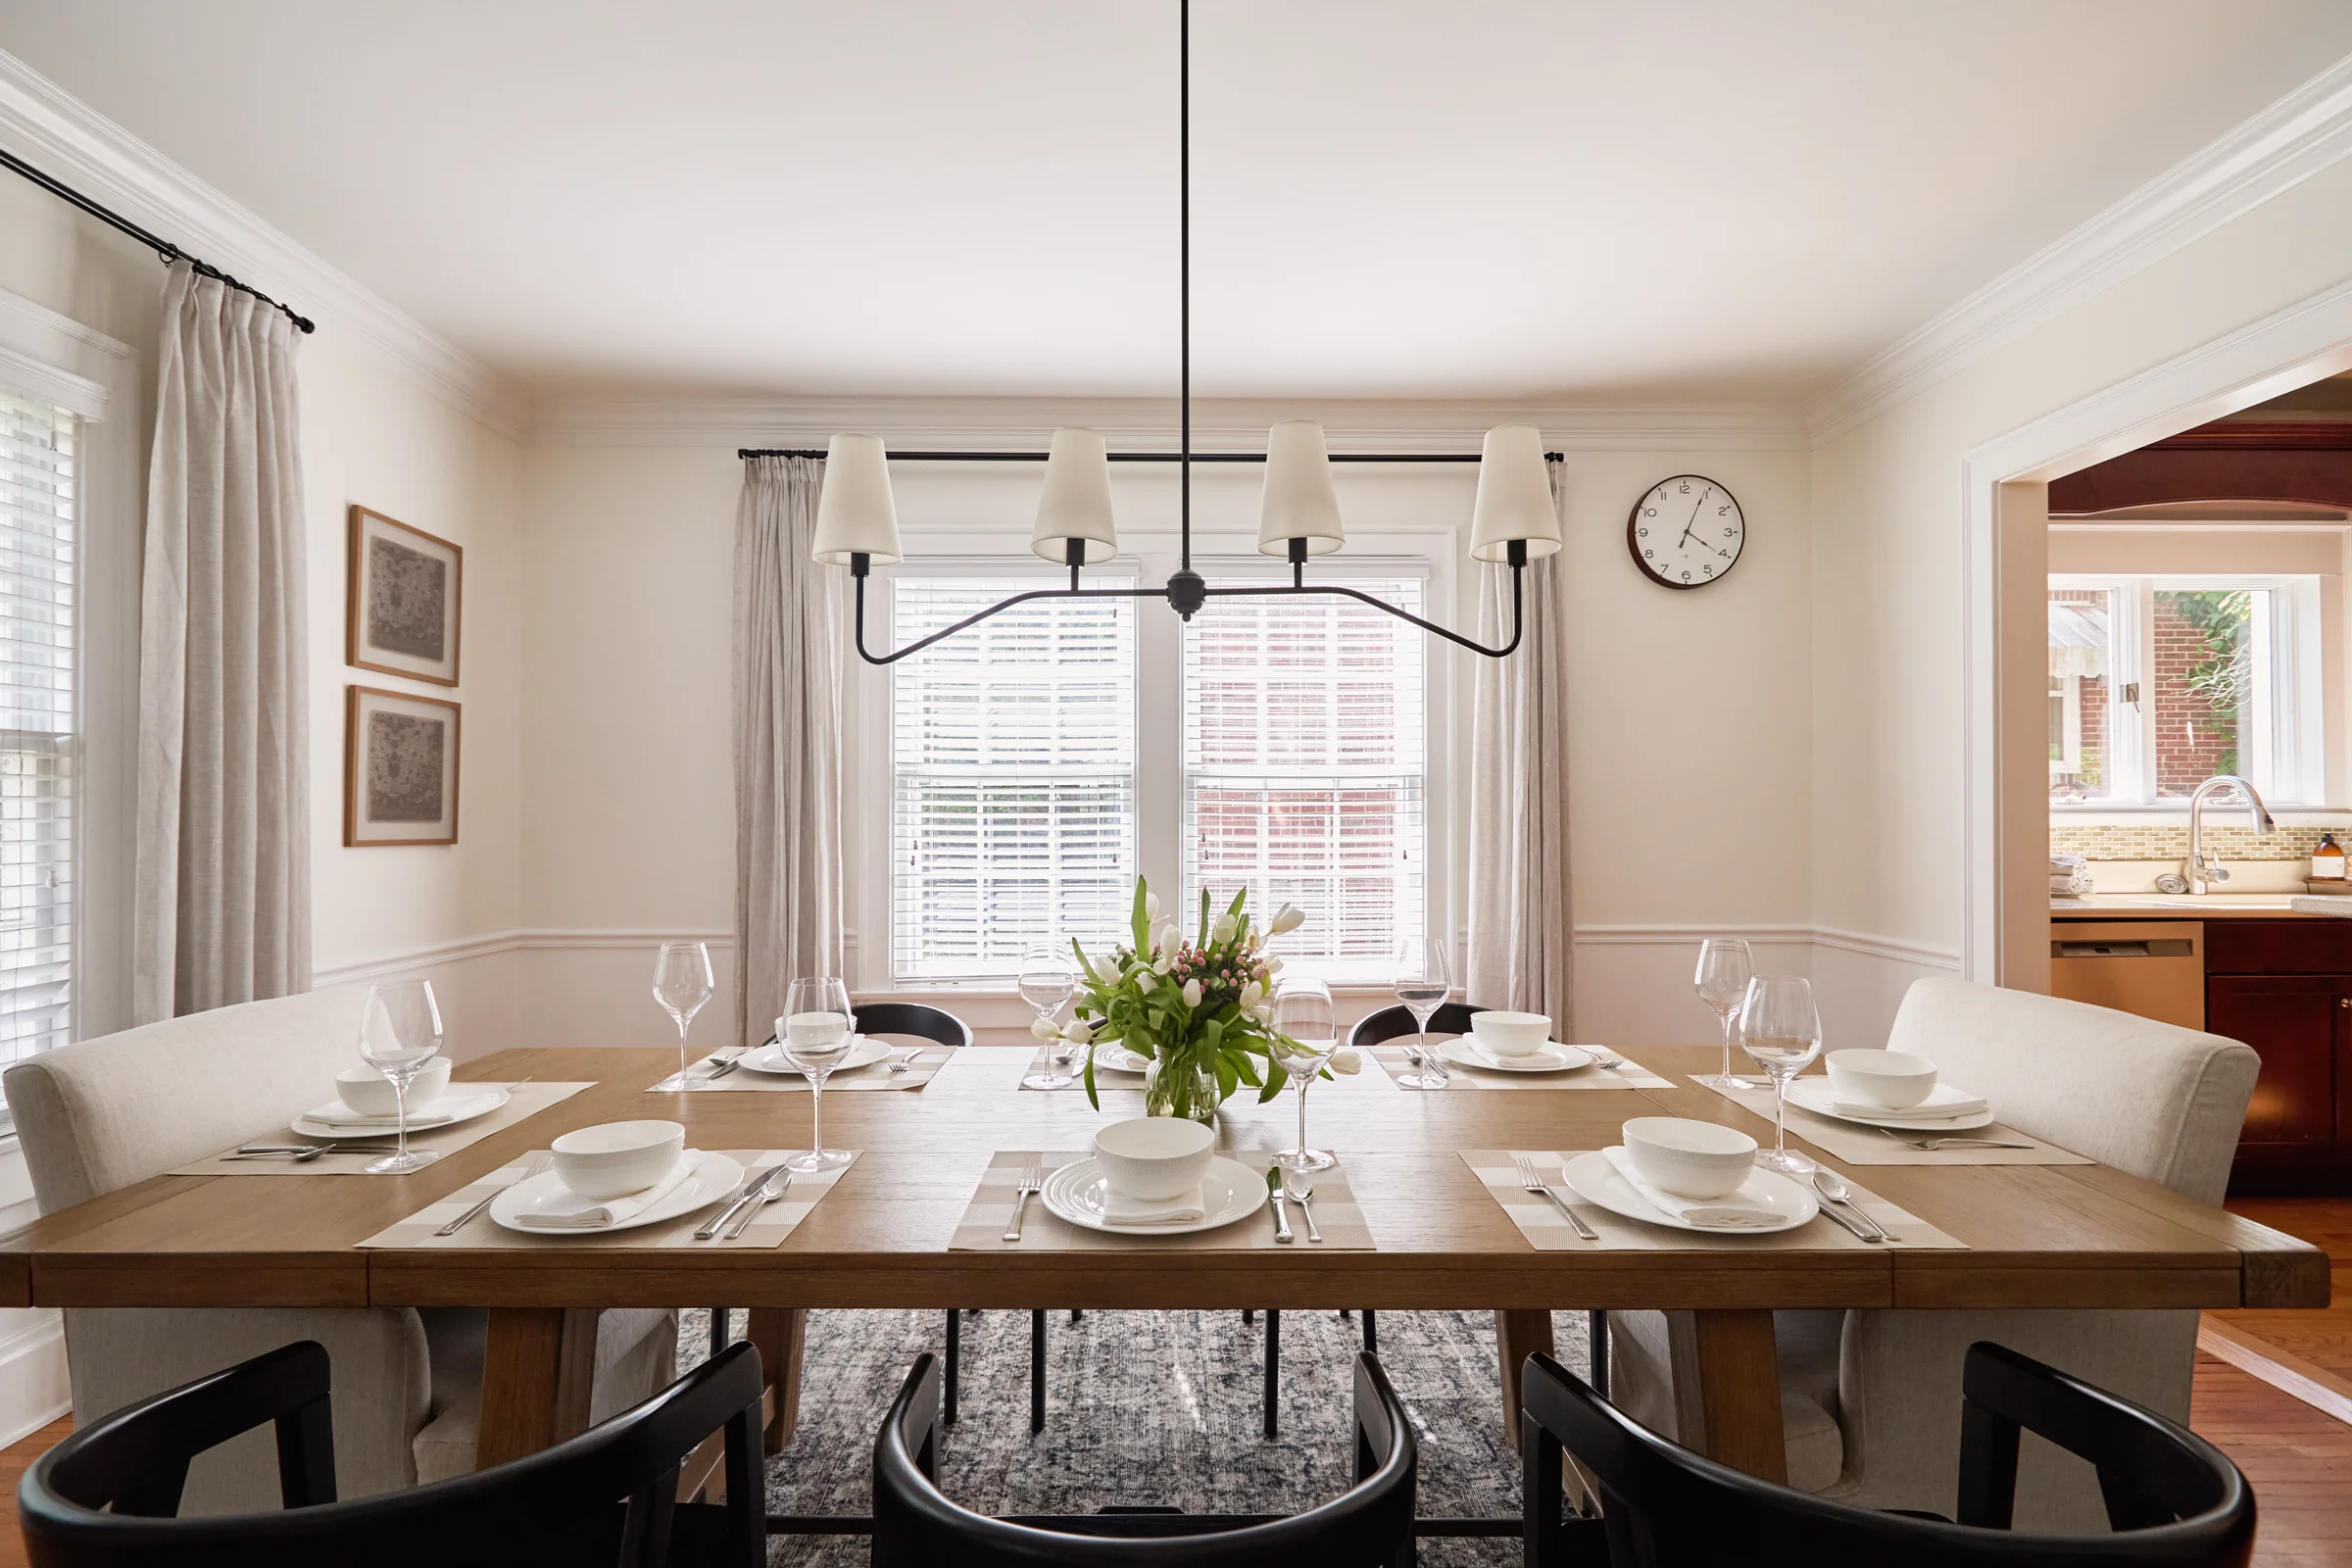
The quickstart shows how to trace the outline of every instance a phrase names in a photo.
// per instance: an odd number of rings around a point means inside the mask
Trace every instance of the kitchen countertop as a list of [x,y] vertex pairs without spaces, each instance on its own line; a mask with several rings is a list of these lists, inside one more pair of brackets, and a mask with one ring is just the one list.
[[2352,918],[2352,888],[2344,896],[2324,898],[2283,892],[2267,894],[2166,895],[2157,893],[2096,894],[2078,899],[2052,899],[2050,907],[2052,919],[2207,920],[2221,918],[2307,919],[2312,918]]

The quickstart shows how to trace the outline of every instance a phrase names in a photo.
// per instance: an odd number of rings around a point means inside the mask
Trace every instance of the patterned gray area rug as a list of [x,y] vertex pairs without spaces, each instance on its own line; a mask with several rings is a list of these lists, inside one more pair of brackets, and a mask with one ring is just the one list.
[[[1329,1311],[1286,1311],[1282,1316],[1280,1431],[1272,1441],[1262,1435],[1263,1317],[1246,1326],[1240,1312],[1088,1312],[1074,1325],[1062,1311],[1049,1319],[1047,1429],[1028,1431],[1029,1313],[999,1309],[964,1317],[959,1421],[942,1438],[942,1489],[962,1505],[989,1513],[1082,1513],[1109,1504],[1170,1504],[1195,1512],[1295,1512],[1345,1491],[1351,1477],[1350,1379],[1360,1321]],[[799,1428],[790,1446],[768,1463],[768,1508],[775,1513],[868,1513],[870,1452],[880,1418],[919,1352],[944,1352],[944,1312],[822,1311],[810,1313]],[[1491,1312],[1380,1312],[1380,1358],[1407,1405],[1421,1448],[1418,1511],[1422,1516],[1496,1516],[1518,1511],[1519,1462],[1504,1439]],[[781,1538],[770,1549],[775,1564],[849,1565],[866,1561],[865,1538]],[[1425,1540],[1420,1560],[1433,1566],[1518,1563],[1517,1540]],[[1582,1374],[1588,1362],[1584,1313],[1558,1313],[1553,1322],[1560,1359]],[[680,1366],[707,1354],[708,1313],[687,1311],[681,1326]]]

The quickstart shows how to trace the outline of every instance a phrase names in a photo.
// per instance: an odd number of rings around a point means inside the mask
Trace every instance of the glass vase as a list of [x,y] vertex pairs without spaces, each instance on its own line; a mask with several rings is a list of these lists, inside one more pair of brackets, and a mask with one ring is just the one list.
[[1214,1122],[1218,1102],[1217,1078],[1190,1056],[1174,1058],[1155,1057],[1147,1068],[1145,1079],[1145,1105],[1148,1116],[1185,1116],[1205,1124]]

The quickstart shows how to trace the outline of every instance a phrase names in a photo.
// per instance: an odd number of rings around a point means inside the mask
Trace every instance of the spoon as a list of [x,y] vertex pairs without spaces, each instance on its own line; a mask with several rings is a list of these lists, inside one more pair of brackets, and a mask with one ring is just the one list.
[[1823,1199],[1838,1206],[1869,1226],[1874,1234],[1871,1240],[1893,1241],[1894,1237],[1852,1200],[1851,1190],[1841,1177],[1825,1167],[1816,1166],[1812,1184]]
[[1286,1169],[1283,1180],[1284,1189],[1289,1199],[1297,1203],[1310,1244],[1320,1244],[1323,1240],[1311,1209],[1313,1184],[1310,1173]]

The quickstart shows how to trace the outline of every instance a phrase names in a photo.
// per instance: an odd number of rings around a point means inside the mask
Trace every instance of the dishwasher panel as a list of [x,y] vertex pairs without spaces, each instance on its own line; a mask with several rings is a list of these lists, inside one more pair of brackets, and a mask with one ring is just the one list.
[[2202,921],[2098,921],[2053,920],[2051,930],[2051,994],[2199,1030],[2205,1029],[2205,941]]

